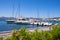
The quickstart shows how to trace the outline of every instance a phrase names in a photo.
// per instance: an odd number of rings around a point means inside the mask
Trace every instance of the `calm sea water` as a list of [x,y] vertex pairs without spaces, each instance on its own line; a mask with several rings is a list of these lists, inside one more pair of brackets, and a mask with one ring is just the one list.
[[[30,28],[36,28],[37,26],[36,25],[32,26],[34,25],[26,25],[14,24],[7,24],[7,22],[5,21],[0,21],[0,31],[9,31],[15,29],[20,29],[21,27]],[[42,27],[40,26],[39,26],[37,27]]]
[[[29,28],[33,28],[42,27],[40,26],[33,25],[35,26],[31,25],[23,25],[11,24],[7,24],[6,21],[0,21],[0,31],[9,31],[15,29],[20,29],[22,27]],[[59,20],[58,22],[53,21],[49,21],[51,22],[60,24]]]

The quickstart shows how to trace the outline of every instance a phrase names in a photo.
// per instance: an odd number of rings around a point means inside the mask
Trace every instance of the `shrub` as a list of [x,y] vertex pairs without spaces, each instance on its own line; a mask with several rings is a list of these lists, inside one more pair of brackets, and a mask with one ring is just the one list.
[[2,36],[1,38],[0,36],[0,40],[3,40]]
[[15,30],[12,35],[12,37],[9,37],[5,40],[21,40],[19,39],[24,40],[60,40],[60,26],[56,25],[52,25],[51,28],[52,26],[52,30],[46,31],[38,31],[38,29],[35,29],[35,31],[31,33],[27,30],[25,29],[27,28],[21,28],[19,31]]

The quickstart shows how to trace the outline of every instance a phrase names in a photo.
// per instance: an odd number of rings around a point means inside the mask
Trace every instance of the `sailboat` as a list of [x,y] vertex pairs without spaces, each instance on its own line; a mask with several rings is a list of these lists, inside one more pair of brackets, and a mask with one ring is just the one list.
[[[50,19],[49,15],[49,11],[48,14],[48,22],[43,22],[41,23],[45,26],[51,26],[53,24],[49,22],[49,17]],[[46,19],[45,18],[45,20],[46,20]]]
[[[35,25],[40,26],[51,26],[53,24],[49,22],[44,22],[40,19],[40,20],[36,20],[32,23]],[[38,12],[37,15],[38,13],[37,18],[39,19],[39,10],[36,11]]]
[[[9,19],[5,21],[9,24],[11,24],[15,22],[15,19]],[[13,3],[12,10],[12,17],[14,14],[14,5]]]
[[27,21],[27,18],[20,16],[20,2],[18,6],[19,16],[15,22],[15,24],[21,24],[26,25],[30,24],[29,21],[28,19]]
[[25,18],[21,17],[14,22],[17,24],[27,25],[31,23]]
[[30,24],[33,25],[37,25],[37,27],[40,23],[39,16],[39,9],[37,7],[37,18],[31,20]]

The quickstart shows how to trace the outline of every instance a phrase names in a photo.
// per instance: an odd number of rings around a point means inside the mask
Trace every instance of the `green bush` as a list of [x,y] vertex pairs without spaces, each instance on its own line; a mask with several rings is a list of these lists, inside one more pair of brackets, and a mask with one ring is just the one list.
[[0,37],[0,40],[2,40],[4,39]]
[[57,25],[53,25],[51,26],[52,30],[46,31],[38,31],[38,29],[35,29],[35,31],[30,33],[26,28],[22,28],[18,31],[19,30],[14,30],[14,33],[13,31],[12,37],[9,37],[5,39],[8,40],[21,40],[19,39],[26,40],[60,40],[60,26]]

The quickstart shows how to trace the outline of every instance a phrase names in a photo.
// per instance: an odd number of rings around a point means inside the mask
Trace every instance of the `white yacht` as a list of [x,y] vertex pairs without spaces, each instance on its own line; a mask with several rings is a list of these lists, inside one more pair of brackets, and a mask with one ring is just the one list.
[[39,25],[40,23],[41,22],[34,19],[33,18],[30,22],[31,25]]
[[45,22],[41,22],[41,25],[46,26],[51,26],[52,24],[53,23]]
[[30,21],[25,18],[20,18],[16,20],[15,23],[16,24],[21,24],[26,25],[31,24],[28,22]]
[[42,22],[33,20],[33,21],[30,22],[31,25],[35,25],[46,26],[51,26],[52,24],[53,23],[46,22]]

